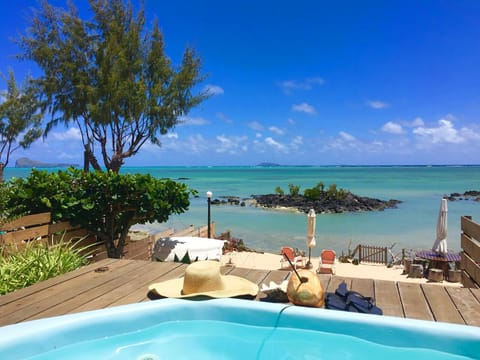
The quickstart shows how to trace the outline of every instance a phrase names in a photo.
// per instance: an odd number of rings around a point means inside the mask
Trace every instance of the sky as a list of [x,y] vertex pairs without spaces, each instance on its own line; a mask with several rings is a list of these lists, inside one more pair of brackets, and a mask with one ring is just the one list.
[[[207,75],[196,91],[208,90],[211,96],[182,119],[182,123],[161,138],[161,147],[147,143],[136,156],[126,160],[126,166],[197,166],[254,165],[265,161],[287,165],[405,165],[480,164],[480,1],[475,0],[329,1],[273,1],[251,0],[233,1],[195,0],[175,1],[144,0],[148,26],[158,19],[166,44],[166,53],[178,65],[185,47],[193,47],[202,60],[202,72]],[[34,63],[17,61],[14,56],[21,52],[11,39],[26,31],[31,7],[38,7],[36,1],[28,0],[0,1],[0,73],[13,69],[19,82],[28,74],[40,74]],[[19,150],[12,155],[13,165],[16,158],[25,157],[46,162],[83,163],[78,128],[54,128],[45,140],[38,140],[29,150]],[[83,16],[89,17],[88,1],[73,0]],[[65,7],[66,1],[56,0],[52,4]],[[136,10],[141,2],[132,0]],[[6,87],[2,79],[0,90]]]

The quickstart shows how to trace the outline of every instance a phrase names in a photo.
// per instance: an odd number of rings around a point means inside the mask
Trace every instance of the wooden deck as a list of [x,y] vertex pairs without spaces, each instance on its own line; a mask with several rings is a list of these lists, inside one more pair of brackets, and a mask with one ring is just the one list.
[[[65,314],[145,301],[149,301],[147,290],[148,284],[182,276],[187,265],[176,263],[167,263],[127,260],[106,259],[71,272],[0,297],[0,326],[36,319]],[[328,275],[319,275],[327,291],[334,291],[340,282],[345,280],[350,289],[375,298],[378,306],[383,309],[384,315],[480,326],[480,289],[455,288],[428,284],[416,284],[378,280],[345,278]],[[279,282],[289,277],[289,271],[273,271],[228,267],[224,267],[222,272],[243,277],[259,284],[274,281]]]

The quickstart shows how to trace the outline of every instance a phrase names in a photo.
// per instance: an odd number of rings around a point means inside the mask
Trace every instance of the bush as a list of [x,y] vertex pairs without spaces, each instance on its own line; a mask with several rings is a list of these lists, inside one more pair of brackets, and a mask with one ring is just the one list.
[[20,179],[14,179],[9,186],[8,210],[11,215],[21,215],[31,213],[52,212],[52,221],[69,221],[74,225],[79,225],[97,236],[100,241],[104,242],[109,257],[118,258],[122,256],[125,243],[130,227],[135,224],[157,221],[166,222],[171,214],[181,214],[189,208],[189,195],[197,193],[185,185],[168,179],[157,179],[148,174],[128,174],[124,175],[112,172],[85,172],[71,168],[66,171],[51,173],[45,171],[33,170],[29,177]]
[[287,185],[289,186],[289,191],[291,196],[297,196],[299,194],[300,190],[300,186],[299,186],[292,184]]
[[284,195],[284,190],[280,188],[282,187],[278,186],[275,188],[275,193],[279,195]]
[[[63,242],[53,245],[38,243],[33,241],[28,243],[24,250],[7,255],[5,257],[0,255],[0,272],[2,280],[0,283],[0,295],[2,295],[33,284],[68,272],[76,269],[87,263],[84,254],[85,248],[75,248],[75,244],[68,244]],[[2,248],[0,252],[2,253],[9,249]]]
[[306,189],[304,192],[304,196],[306,199],[313,200],[319,200],[321,197],[321,191],[317,188],[313,188],[309,189]]

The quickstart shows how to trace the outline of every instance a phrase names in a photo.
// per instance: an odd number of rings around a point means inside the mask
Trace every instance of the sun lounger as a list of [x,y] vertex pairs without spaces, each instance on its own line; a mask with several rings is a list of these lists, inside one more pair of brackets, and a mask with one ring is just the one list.
[[318,273],[331,274],[335,274],[336,270],[336,254],[334,250],[322,250],[319,261],[319,266],[317,272]]
[[306,258],[303,256],[297,256],[293,248],[289,247],[282,247],[281,250],[282,257],[280,261],[281,265],[281,268],[287,267],[291,267],[288,261],[285,257],[286,255],[295,268],[300,264],[303,268],[305,265]]

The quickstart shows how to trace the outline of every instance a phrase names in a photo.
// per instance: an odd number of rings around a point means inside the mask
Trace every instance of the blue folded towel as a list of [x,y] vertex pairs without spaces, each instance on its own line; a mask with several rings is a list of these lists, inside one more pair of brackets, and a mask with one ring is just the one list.
[[353,291],[348,291],[346,283],[342,282],[338,287],[334,293],[327,293],[326,296],[325,306],[327,309],[340,310],[352,312],[367,313],[379,315],[383,315],[383,311],[375,305],[375,300],[370,297],[366,297],[357,292]]

